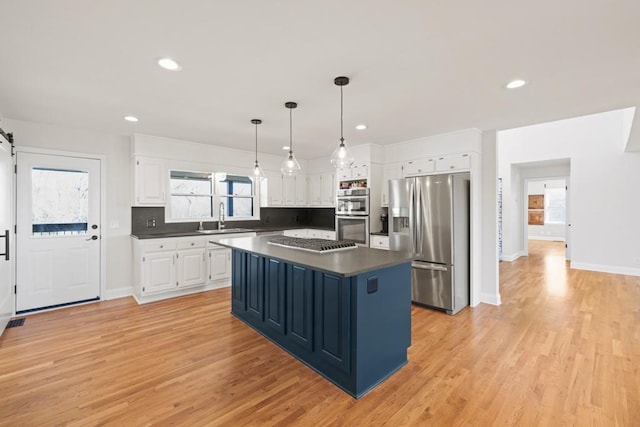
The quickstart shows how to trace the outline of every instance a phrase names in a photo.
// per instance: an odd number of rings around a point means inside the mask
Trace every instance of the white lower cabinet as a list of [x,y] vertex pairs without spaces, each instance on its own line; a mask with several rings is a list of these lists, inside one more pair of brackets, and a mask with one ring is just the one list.
[[175,252],[170,252],[147,253],[142,258],[142,284],[140,294],[145,295],[176,289],[176,268],[175,264],[176,260]]
[[181,237],[158,239],[133,239],[134,253],[134,285],[135,297],[139,303],[143,303],[221,287],[230,286],[231,268],[231,250],[208,242],[224,238],[255,236],[255,233],[241,233],[215,236],[205,236]]
[[384,235],[370,235],[370,247],[373,248],[380,249],[389,250],[389,237]]
[[201,285],[206,282],[205,273],[205,248],[195,249],[179,251],[177,254],[177,276],[176,287],[188,287]]
[[208,281],[229,280],[231,277],[231,249],[221,247],[218,249],[209,249],[208,254]]

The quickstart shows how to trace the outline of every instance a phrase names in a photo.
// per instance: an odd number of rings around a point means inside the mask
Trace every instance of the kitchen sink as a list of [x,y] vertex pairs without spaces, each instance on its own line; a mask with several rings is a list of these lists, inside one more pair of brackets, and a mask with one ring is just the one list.
[[223,229],[219,230],[217,229],[201,230],[197,230],[197,232],[204,234],[222,234],[241,233],[252,232],[253,230],[242,228],[229,228],[227,229]]

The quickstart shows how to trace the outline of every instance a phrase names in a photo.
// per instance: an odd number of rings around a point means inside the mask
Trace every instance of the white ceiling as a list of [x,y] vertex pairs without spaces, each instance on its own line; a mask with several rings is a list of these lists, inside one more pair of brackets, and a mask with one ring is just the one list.
[[[250,118],[264,119],[259,129],[260,151],[279,154],[288,140],[288,110],[283,106],[287,100],[300,103],[293,113],[294,150],[299,158],[329,156],[339,139],[339,88],[332,83],[335,76],[347,75],[352,82],[344,88],[345,134],[347,144],[385,144],[468,128],[499,130],[637,105],[640,101],[640,0],[542,0],[525,2],[509,0],[462,1],[304,0],[182,0],[0,0],[0,111],[7,117],[122,134],[142,133],[253,150],[254,130]],[[181,72],[169,72],[156,67],[156,58],[171,56],[184,65]],[[522,78],[531,83],[511,92],[503,87],[512,78]],[[141,118],[138,124],[123,122],[122,116],[130,114]],[[363,121],[370,129],[356,132],[354,126]]]

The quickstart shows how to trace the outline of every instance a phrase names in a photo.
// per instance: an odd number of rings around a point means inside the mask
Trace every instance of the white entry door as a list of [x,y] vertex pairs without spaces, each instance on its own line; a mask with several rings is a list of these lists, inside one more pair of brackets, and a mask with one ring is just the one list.
[[10,143],[2,136],[0,136],[0,334],[3,332],[9,320],[13,314],[14,301],[13,294],[12,266],[11,264],[13,257],[11,253],[12,224],[11,217],[13,211],[14,201],[12,193],[13,172]]
[[101,235],[100,212],[100,160],[86,158],[19,152],[17,156],[17,206],[16,311],[21,312],[71,303],[99,299],[100,293],[100,239]]

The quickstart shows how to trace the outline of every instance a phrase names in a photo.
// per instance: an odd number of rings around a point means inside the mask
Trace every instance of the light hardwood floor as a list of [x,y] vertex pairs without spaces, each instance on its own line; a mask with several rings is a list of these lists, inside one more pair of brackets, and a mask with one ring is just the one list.
[[409,364],[361,399],[356,401],[228,314],[230,290],[220,290],[139,306],[130,297],[29,316],[24,326],[6,330],[0,341],[0,426],[92,425],[316,425],[368,426],[373,425],[637,425],[640,421],[640,278],[568,269],[563,256],[563,244],[550,242],[531,242],[530,256],[500,265],[502,307],[484,305],[464,310],[455,317],[418,307],[412,309],[412,345],[409,351]]

